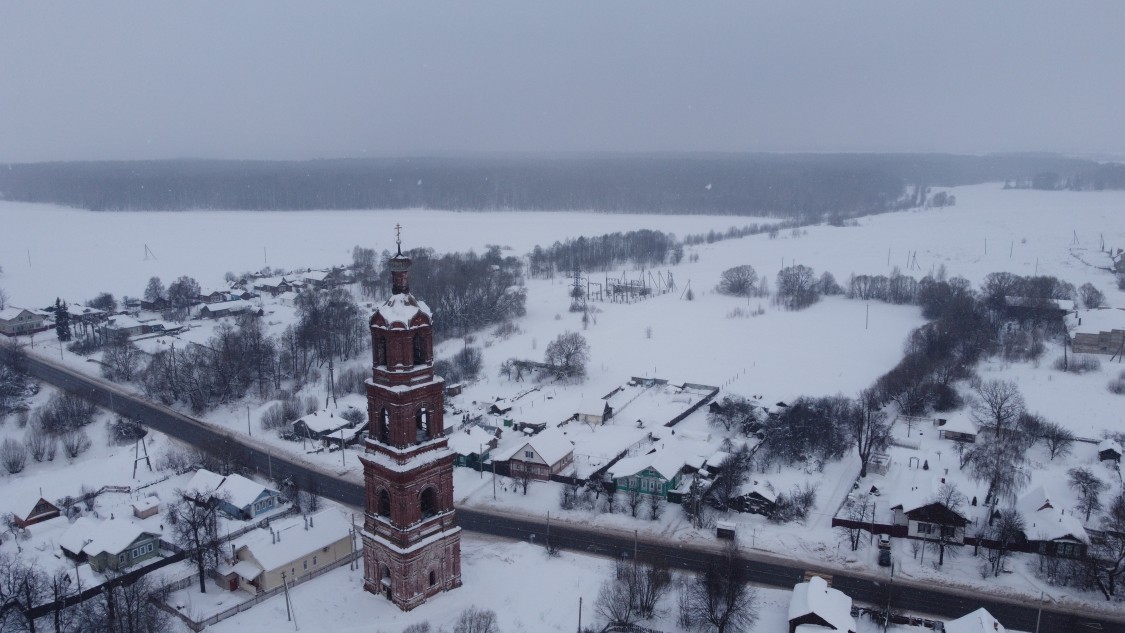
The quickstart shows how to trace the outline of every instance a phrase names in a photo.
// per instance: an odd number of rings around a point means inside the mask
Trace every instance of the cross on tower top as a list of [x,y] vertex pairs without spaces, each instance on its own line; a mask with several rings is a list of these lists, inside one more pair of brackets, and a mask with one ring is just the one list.
[[396,223],[395,229],[396,231],[396,240],[398,255],[401,255],[401,225]]

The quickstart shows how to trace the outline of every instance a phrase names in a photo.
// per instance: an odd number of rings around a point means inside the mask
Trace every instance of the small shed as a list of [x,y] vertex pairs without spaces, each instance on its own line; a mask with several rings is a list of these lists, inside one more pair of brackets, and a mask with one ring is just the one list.
[[159,513],[159,509],[160,503],[158,498],[154,496],[148,496],[132,504],[132,507],[134,516],[140,519],[148,518]]
[[577,419],[581,422],[591,424],[602,424],[612,418],[613,412],[612,408],[606,400],[599,398],[595,398],[583,402],[576,414]]
[[1116,440],[1112,439],[1105,439],[1097,445],[1099,461],[1109,461],[1115,463],[1120,463],[1122,455],[1122,448]]
[[716,536],[720,539],[734,540],[736,537],[736,526],[733,522],[717,521],[716,524]]
[[857,623],[851,614],[852,606],[852,599],[841,591],[831,588],[826,580],[819,576],[810,576],[807,582],[798,583],[794,587],[788,611],[789,633],[795,633],[799,630],[821,630],[842,633],[857,633]]
[[968,415],[964,413],[959,413],[948,419],[938,419],[938,434],[939,438],[962,442],[971,443],[975,442],[978,432],[978,428],[975,421]]

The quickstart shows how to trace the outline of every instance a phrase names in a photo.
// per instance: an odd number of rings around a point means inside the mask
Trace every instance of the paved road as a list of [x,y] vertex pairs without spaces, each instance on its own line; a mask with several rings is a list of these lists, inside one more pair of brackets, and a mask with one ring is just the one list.
[[[739,562],[757,583],[789,589],[803,578],[806,569],[833,575],[833,585],[862,603],[885,604],[890,592],[890,601],[896,608],[946,618],[955,618],[984,606],[1008,628],[1035,632],[1037,619],[1042,633],[1125,632],[1125,613],[1113,618],[1053,607],[1038,612],[1038,605],[1027,601],[982,597],[976,593],[901,581],[891,583],[880,571],[867,574],[845,573],[788,560],[776,555],[742,549]],[[143,421],[147,426],[216,455],[234,459],[255,472],[272,478],[289,477],[307,488],[312,484],[320,495],[360,509],[363,505],[363,485],[300,463],[233,434],[134,395],[106,381],[88,376],[49,360],[31,356],[28,363],[31,374],[62,389],[74,391],[115,412]],[[552,523],[549,537],[562,548],[614,557],[637,554],[663,557],[674,567],[698,572],[720,557],[720,550],[695,545],[682,546],[567,524]],[[464,529],[506,538],[545,542],[548,528],[546,522],[523,517],[458,508],[458,522]]]

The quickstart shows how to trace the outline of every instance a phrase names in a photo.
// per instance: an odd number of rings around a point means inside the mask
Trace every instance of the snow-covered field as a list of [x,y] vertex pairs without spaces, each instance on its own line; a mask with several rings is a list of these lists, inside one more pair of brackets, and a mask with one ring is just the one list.
[[[723,269],[749,263],[773,283],[778,268],[796,263],[833,273],[843,285],[851,274],[888,274],[895,268],[919,278],[942,267],[948,276],[964,276],[976,286],[990,271],[1054,275],[1077,286],[1089,281],[1104,292],[1110,306],[1125,306],[1099,246],[1125,247],[1125,192],[1050,192],[1006,190],[992,184],[954,189],[957,207],[867,216],[851,227],[822,226],[696,246],[688,250],[699,258],[669,267],[679,288],[633,304],[598,302],[588,329],[568,310],[567,279],[528,280],[527,316],[516,322],[522,332],[503,340],[485,332],[476,336],[484,354],[484,374],[451,402],[466,411],[480,411],[499,398],[511,399],[531,385],[498,377],[498,364],[511,357],[540,360],[547,343],[564,331],[581,331],[592,347],[588,380],[576,385],[551,385],[512,404],[519,420],[555,423],[579,403],[604,395],[636,376],[712,385],[729,392],[776,401],[803,395],[854,394],[899,362],[906,334],[923,322],[918,308],[829,298],[802,312],[786,312],[764,300],[737,300],[712,291]],[[96,213],[48,206],[0,202],[0,282],[13,306],[42,307],[57,297],[80,302],[102,291],[138,296],[150,276],[192,275],[204,286],[220,284],[224,272],[270,267],[303,268],[348,263],[352,246],[391,248],[394,223],[403,223],[405,246],[430,246],[439,252],[481,250],[488,244],[508,245],[515,256],[569,237],[648,228],[684,235],[763,221],[757,218],[569,213],[460,213],[436,211]],[[1107,392],[1104,385],[1124,367],[1104,357],[1102,370],[1081,376],[1057,372],[1049,366],[1061,349],[1052,344],[1040,364],[989,362],[978,368],[982,377],[1017,381],[1030,409],[1089,438],[1119,426],[1120,397]],[[776,527],[751,514],[738,517],[743,544],[809,561],[874,569],[873,552],[841,553],[829,522],[859,469],[852,456],[819,472],[786,472],[773,477],[783,487],[809,480],[820,483],[817,506],[804,528]],[[589,465],[641,440],[685,405],[664,400],[638,401],[605,428],[570,427]],[[515,568],[540,570],[569,563],[521,558],[542,552],[492,551],[481,541],[466,548],[466,586],[488,586],[497,611],[519,600],[515,593],[501,589],[532,583],[500,578]],[[458,468],[455,480],[457,502],[557,517],[558,485],[533,484],[527,498],[502,484],[494,502],[490,476]],[[246,434],[248,406],[255,440],[353,478],[361,476],[355,452],[306,454],[301,446],[260,430],[256,423],[270,403],[250,400],[210,411],[206,420]],[[656,523],[620,515],[564,514],[558,518],[624,530],[638,529],[683,540],[711,539],[685,526],[679,509],[671,505]],[[502,622],[507,630],[570,630],[572,605],[534,621],[530,612]],[[928,564],[911,566],[909,553],[900,548],[905,573],[960,582],[977,575],[974,565],[962,559],[938,574]],[[358,592],[355,575],[338,571],[296,592]],[[710,437],[699,450],[717,450],[722,439],[699,411],[676,427]],[[1004,581],[1008,591],[1039,595],[1040,585],[1026,565]],[[0,476],[0,486],[50,486],[57,475],[36,464],[20,482]],[[294,317],[290,301],[268,301],[266,321],[275,334]],[[105,463],[82,476],[112,485],[118,462],[103,448],[95,455]],[[488,606],[475,590],[451,593],[442,617],[454,617],[464,599]],[[392,632],[415,620],[388,609],[377,614]],[[239,618],[244,627],[277,604],[272,601]],[[205,341],[212,322],[206,322],[180,339]],[[93,372],[94,366],[64,351],[65,363]],[[1045,477],[1061,478],[1061,470],[1036,457]],[[437,349],[439,357],[457,351],[462,341],[448,341]],[[385,609],[357,594],[355,609]],[[169,341],[148,341],[144,348],[155,350]],[[549,582],[570,583],[569,570]],[[559,585],[559,596],[577,594]],[[309,391],[324,400],[324,387]],[[356,613],[368,623],[376,614]],[[695,300],[683,297],[689,283]],[[145,259],[145,244],[157,257]],[[736,309],[761,315],[736,316]],[[15,433],[10,422],[0,434]],[[517,439],[508,433],[501,447]]]

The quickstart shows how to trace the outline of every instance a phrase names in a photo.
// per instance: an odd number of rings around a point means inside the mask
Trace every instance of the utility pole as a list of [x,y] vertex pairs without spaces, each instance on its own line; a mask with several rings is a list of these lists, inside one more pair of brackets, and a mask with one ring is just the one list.
[[250,409],[248,405],[246,406],[247,416],[247,422],[248,436],[252,436],[251,430],[250,413]]
[[578,630],[577,628],[578,633],[581,633],[582,629],[581,620],[582,622],[582,598],[580,595],[579,599],[578,618]]

